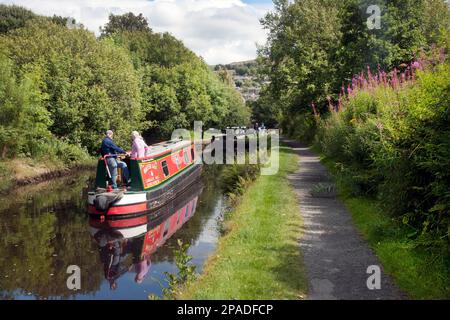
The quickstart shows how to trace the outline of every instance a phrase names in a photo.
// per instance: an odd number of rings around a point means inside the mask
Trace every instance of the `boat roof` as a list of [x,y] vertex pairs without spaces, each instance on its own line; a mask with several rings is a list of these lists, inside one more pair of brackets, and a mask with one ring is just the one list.
[[146,158],[150,157],[154,157],[159,155],[168,151],[179,149],[184,147],[189,146],[193,143],[192,142],[188,140],[169,140],[171,141],[167,141],[155,144],[149,146],[149,152]]

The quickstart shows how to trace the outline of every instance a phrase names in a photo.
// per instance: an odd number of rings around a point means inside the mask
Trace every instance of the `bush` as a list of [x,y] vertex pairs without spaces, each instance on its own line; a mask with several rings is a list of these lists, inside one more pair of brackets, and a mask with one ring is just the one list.
[[222,187],[226,194],[227,194],[232,205],[236,203],[238,196],[242,195],[245,191],[249,184],[253,181],[258,177],[260,173],[260,169],[259,165],[239,164],[235,164],[231,165],[225,165],[223,170],[221,179],[222,183]]
[[309,142],[313,141],[316,131],[316,121],[313,115],[309,113],[301,113],[299,114],[293,114],[289,117],[284,118],[280,126],[285,130],[286,130],[286,134],[290,137],[300,140],[304,142]]
[[39,154],[39,147],[51,138],[51,134],[48,128],[51,124],[50,115],[43,105],[42,100],[42,96],[37,87],[39,80],[39,76],[37,70],[31,70],[17,78],[13,71],[14,66],[12,61],[4,55],[0,53],[0,155],[2,158],[11,157],[22,154],[30,156],[34,156]]
[[417,79],[404,82],[395,86],[378,85],[374,87],[360,90],[351,95],[343,103],[341,111],[331,113],[328,118],[320,121],[315,141],[325,155],[341,164],[341,175],[351,179],[354,193],[374,196],[379,198],[390,213],[401,218],[403,222],[417,229],[418,234],[436,233],[448,238],[450,230],[450,100],[450,66],[444,62],[417,72]]
[[116,143],[126,150],[131,147],[130,135],[133,130],[144,131],[155,141],[159,138],[168,139],[175,128],[190,128],[196,120],[204,121],[205,126],[220,127],[248,124],[250,115],[239,93],[230,85],[220,80],[208,67],[204,61],[183,45],[181,41],[167,33],[153,33],[142,15],[135,16],[131,13],[120,16],[112,15],[100,39],[84,28],[67,28],[63,17],[42,17],[22,8],[0,5],[0,158],[21,156],[38,158],[60,156],[62,160],[71,162],[84,157],[86,152],[96,156],[105,130],[114,129]]

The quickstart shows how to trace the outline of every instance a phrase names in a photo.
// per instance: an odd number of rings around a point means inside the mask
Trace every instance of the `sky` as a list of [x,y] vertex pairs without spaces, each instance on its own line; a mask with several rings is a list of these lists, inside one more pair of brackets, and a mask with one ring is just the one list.
[[203,57],[208,64],[222,64],[253,59],[256,57],[256,44],[265,44],[266,34],[258,20],[274,7],[271,0],[117,0],[0,0],[4,4],[13,4],[25,7],[39,14],[51,16],[54,14],[62,16],[69,16],[74,18],[88,29],[99,35],[99,28],[107,22],[109,14],[122,14],[127,12],[142,13],[148,20],[151,28],[157,32],[169,32],[179,39],[183,41],[186,46],[197,54]]

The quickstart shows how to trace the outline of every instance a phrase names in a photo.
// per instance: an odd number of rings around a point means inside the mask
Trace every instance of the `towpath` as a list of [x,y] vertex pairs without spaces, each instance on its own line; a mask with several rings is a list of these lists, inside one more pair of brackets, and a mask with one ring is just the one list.
[[[284,139],[285,143],[296,153],[300,156],[299,165],[299,170],[289,176],[289,180],[293,186],[298,197],[300,205],[300,212],[304,221],[304,232],[300,244],[307,273],[309,290],[307,299],[357,299],[371,300],[380,299],[405,299],[406,297],[393,283],[392,279],[384,272],[379,260],[355,228],[352,222],[351,215],[341,201],[332,196],[328,197],[311,196],[310,192],[317,184],[330,182],[330,177],[328,171],[319,161],[319,157],[306,146],[296,141]],[[368,290],[367,281],[370,275],[367,271],[368,266],[379,266],[381,273],[381,289]]]

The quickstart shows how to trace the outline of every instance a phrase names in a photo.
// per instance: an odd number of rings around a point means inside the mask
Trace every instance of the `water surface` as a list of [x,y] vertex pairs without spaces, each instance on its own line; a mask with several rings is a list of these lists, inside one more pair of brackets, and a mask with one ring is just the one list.
[[[218,168],[210,167],[195,185],[154,214],[136,219],[102,223],[97,220],[91,220],[86,213],[85,193],[94,176],[94,172],[84,172],[73,176],[15,190],[6,196],[0,196],[0,298],[5,299],[148,299],[149,294],[162,295],[162,289],[166,284],[164,272],[176,273],[174,252],[178,239],[190,244],[189,254],[193,257],[192,263],[197,266],[197,272],[201,272],[205,260],[215,247],[218,236],[218,219],[223,209],[223,196],[218,185]],[[81,289],[76,291],[67,289],[67,268],[71,265],[79,266],[81,271]]]

